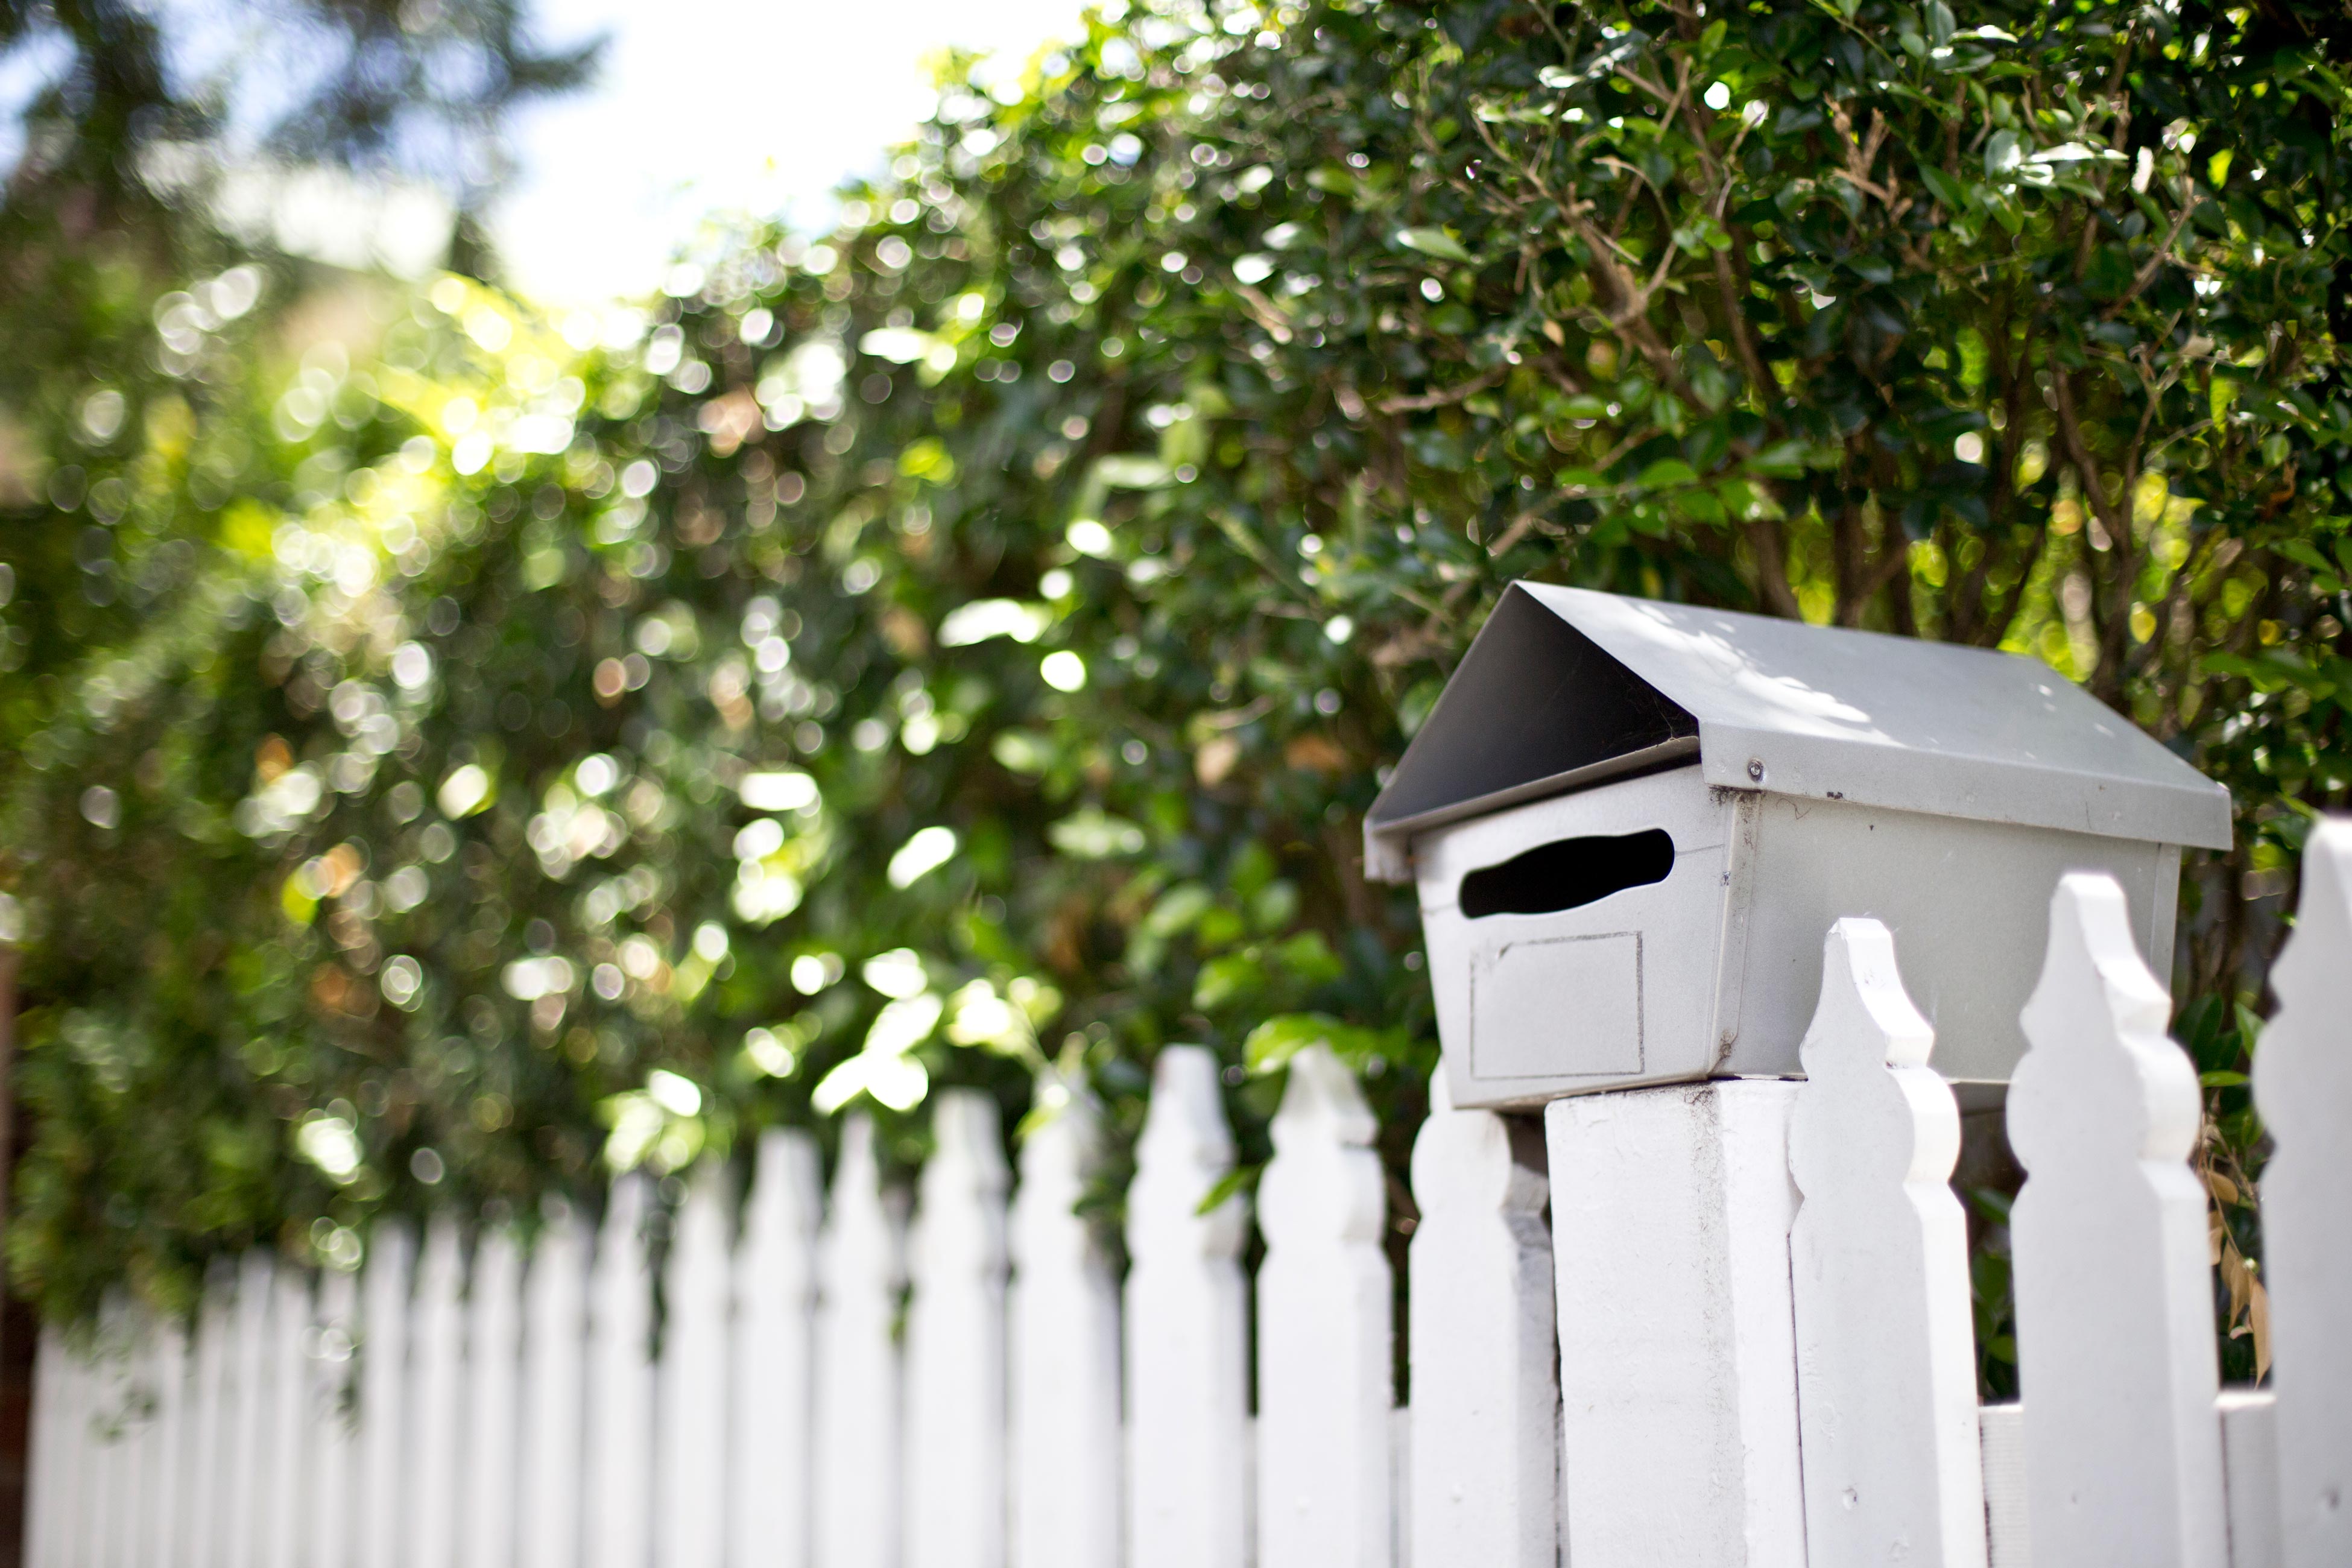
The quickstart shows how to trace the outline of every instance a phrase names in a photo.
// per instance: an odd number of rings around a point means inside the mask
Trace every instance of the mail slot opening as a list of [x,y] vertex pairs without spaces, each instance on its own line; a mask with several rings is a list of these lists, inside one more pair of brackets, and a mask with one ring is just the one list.
[[1537,914],[1559,912],[1589,905],[1621,890],[1664,881],[1674,868],[1675,847],[1667,831],[1654,828],[1630,835],[1581,837],[1559,840],[1530,848],[1507,861],[1468,873],[1459,887],[1462,913],[1473,919],[1496,914]]

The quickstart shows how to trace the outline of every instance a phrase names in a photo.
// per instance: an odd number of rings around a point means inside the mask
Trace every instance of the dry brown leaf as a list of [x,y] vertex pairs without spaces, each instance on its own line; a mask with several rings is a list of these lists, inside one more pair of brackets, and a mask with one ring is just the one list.
[[2271,1364],[2270,1316],[2267,1292],[2258,1277],[2250,1279],[2248,1313],[2254,1346],[2257,1383],[2266,1378]]
[[1335,741],[1323,734],[1311,732],[1296,737],[1285,748],[1285,760],[1291,766],[1301,770],[1336,775],[1349,771],[1349,762],[1347,753]]

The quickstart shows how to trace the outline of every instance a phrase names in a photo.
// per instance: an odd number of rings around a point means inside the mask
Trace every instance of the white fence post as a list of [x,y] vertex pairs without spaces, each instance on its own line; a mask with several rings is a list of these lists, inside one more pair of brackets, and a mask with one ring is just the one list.
[[521,1341],[521,1253],[516,1236],[507,1225],[486,1227],[477,1239],[467,1305],[467,1381],[465,1420],[466,1459],[461,1479],[459,1563],[469,1568],[515,1568]]
[[62,1332],[51,1323],[43,1322],[37,1343],[27,1462],[26,1553],[26,1568],[53,1568],[62,1562],[69,1510],[65,1503],[70,1473],[69,1428],[65,1411],[68,1352]]
[[1540,1134],[1491,1111],[1452,1110],[1443,1067],[1431,1079],[1431,1111],[1416,1137],[1412,1162],[1412,1191],[1421,1215],[1410,1247],[1411,1568],[1555,1568],[1559,1554],[1558,1413],[1551,1239],[1543,1217],[1549,1194]]
[[312,1452],[312,1493],[307,1537],[310,1568],[349,1568],[353,1561],[358,1458],[357,1394],[353,1382],[360,1279],[349,1270],[328,1271],[319,1285],[318,1337],[311,1342],[307,1381],[307,1431]]
[[53,1474],[50,1512],[55,1522],[46,1533],[49,1561],[62,1568],[80,1568],[88,1514],[96,1495],[96,1466],[89,1432],[91,1410],[91,1370],[82,1348],[60,1334],[54,1389],[55,1415],[60,1461]]
[[1959,1117],[1951,1090],[1927,1064],[1934,1032],[1903,990],[1891,934],[1876,920],[1841,919],[1827,934],[1819,1005],[1801,1049],[1807,1079],[1799,1091],[1790,1128],[1790,1167],[1804,1197],[1790,1235],[1809,1568],[1869,1568],[1896,1561],[1929,1568],[1985,1568],[1987,1548],[1965,1216],[1948,1184],[1959,1148]]
[[814,1241],[823,1200],[815,1146],[803,1132],[772,1128],[761,1136],[754,1177],[736,1255],[732,1364],[735,1394],[731,1405],[730,1568],[810,1568],[812,1376]]
[[137,1483],[129,1433],[135,1370],[128,1355],[128,1306],[117,1297],[102,1307],[89,1365],[92,1391],[92,1417],[89,1428],[94,1452],[94,1480],[85,1510],[84,1558],[98,1568],[111,1568],[128,1551],[132,1510],[125,1505]]
[[1391,1568],[1392,1273],[1381,1246],[1386,1210],[1383,1173],[1371,1143],[1378,1127],[1351,1074],[1326,1045],[1304,1047],[1292,1058],[1272,1134],[1276,1152],[1262,1179],[1256,1210],[1267,1249],[1258,1274],[1258,1563],[1262,1568]]
[[980,1089],[943,1090],[933,1106],[934,1152],[923,1170],[908,1250],[912,1294],[907,1324],[907,1561],[922,1568],[1002,1568],[1005,1561],[1005,1376],[1006,1170],[997,1104]]
[[1001,1568],[1004,1559],[1006,1173],[996,1103],[982,1091],[959,1089],[943,1091],[933,1107],[934,1153],[924,1168],[908,1254],[912,1291],[908,1324],[907,1398],[908,1552],[909,1561],[926,1567]]
[[234,1412],[225,1496],[226,1563],[258,1564],[263,1517],[268,1510],[275,1455],[269,1449],[268,1423],[274,1403],[268,1374],[273,1370],[270,1345],[274,1272],[269,1250],[259,1247],[245,1254],[237,1270],[235,1336],[230,1378],[234,1390]]
[[[189,1401],[189,1342],[185,1324],[175,1317],[154,1324],[152,1371],[155,1414],[150,1429],[148,1479],[150,1495],[143,1508],[143,1531],[137,1542],[137,1562],[159,1568],[178,1568],[184,1563],[187,1477],[184,1436]],[[38,1477],[42,1459],[36,1450],[32,1474]],[[38,1561],[38,1554],[28,1546],[27,1563]],[[41,1354],[47,1355],[49,1341],[44,1336]],[[33,1441],[40,1442],[40,1429],[37,1425]],[[340,1563],[320,1568],[342,1568]]]
[[404,1463],[407,1413],[405,1396],[413,1237],[404,1223],[388,1222],[376,1226],[362,1269],[362,1344],[359,1387],[360,1471],[356,1510],[358,1568],[399,1568],[410,1502]]
[[2320,824],[2306,847],[2296,928],[2271,974],[2280,1008],[2262,1037],[2253,1068],[2260,1111],[2277,1143],[2261,1184],[2265,1279],[2270,1296],[2282,1540],[2285,1568],[2335,1568],[2352,1560],[2352,1341],[2346,1337],[2352,1315],[2352,824],[2339,819]]
[[444,1212],[431,1220],[419,1262],[412,1315],[406,1500],[408,1547],[405,1554],[413,1568],[448,1568],[457,1559],[460,1473],[465,1458],[459,1444],[464,1425],[465,1328],[463,1244],[455,1217]]
[[315,1331],[311,1280],[306,1272],[280,1260],[273,1268],[272,1324],[269,1343],[271,1400],[268,1425],[274,1473],[268,1492],[268,1508],[261,1523],[259,1568],[295,1568],[302,1561],[310,1513],[315,1503],[316,1457],[309,1439],[309,1362],[305,1343]]
[[1038,1110],[1021,1147],[1021,1182],[1011,1215],[1010,1376],[1012,1568],[1107,1568],[1119,1560],[1121,1471],[1118,1288],[1087,1221],[1076,1211],[1099,1156],[1099,1121],[1092,1100],[1049,1068],[1037,1076]]
[[1129,1405],[1129,1568],[1242,1568],[1248,1556],[1246,1285],[1239,1263],[1247,1218],[1238,1194],[1202,1215],[1200,1205],[1232,1168],[1233,1144],[1219,1093],[1219,1067],[1213,1055],[1200,1046],[1169,1046],[1160,1050],[1128,1207],[1128,1238],[1132,1262],[1124,1300]]
[[819,1256],[819,1304],[817,1317],[815,1501],[816,1562],[825,1568],[898,1568],[900,1559],[901,1383],[894,1330],[903,1277],[901,1225],[881,1190],[871,1121],[857,1114],[845,1120]]
[[698,1168],[678,1216],[667,1266],[656,1462],[656,1561],[660,1568],[718,1568],[726,1536],[724,1445],[730,1378],[727,1365],[730,1218],[725,1163],[710,1157]]
[[2016,1069],[2006,1108],[2011,1143],[2028,1176],[2011,1215],[2030,1514],[2035,1560],[2074,1568],[2221,1568],[2227,1556],[2205,1194],[2188,1164],[2202,1110],[2193,1066],[2164,1034],[2169,1000],[2135,946],[2123,889],[2105,875],[2076,873],[2063,878],[2052,901],[2048,962],[2021,1017],[2031,1047]]
[[530,1253],[526,1283],[524,1398],[521,1451],[522,1482],[517,1522],[522,1568],[580,1568],[584,1521],[583,1470],[586,1460],[587,1290],[593,1237],[585,1219],[559,1199],[542,1207],[541,1227]]
[[655,1370],[651,1355],[652,1279],[645,1236],[652,1184],[641,1173],[616,1180],[611,1189],[591,1281],[586,1491],[588,1531],[585,1542],[588,1568],[647,1568],[651,1552],[651,1511]]
[[186,1556],[194,1568],[238,1568],[226,1552],[228,1520],[232,1361],[233,1266],[218,1258],[210,1266],[198,1315],[194,1351],[194,1383],[192,1418],[184,1435],[191,1486]]
[[1566,1558],[1579,1568],[1653,1568],[1658,1564],[1796,1568],[1805,1553],[1788,1243],[1797,1193],[1788,1172],[1787,1127],[1797,1085],[1769,1080],[1721,1080],[1562,1099],[1545,1108],[1561,1356]]

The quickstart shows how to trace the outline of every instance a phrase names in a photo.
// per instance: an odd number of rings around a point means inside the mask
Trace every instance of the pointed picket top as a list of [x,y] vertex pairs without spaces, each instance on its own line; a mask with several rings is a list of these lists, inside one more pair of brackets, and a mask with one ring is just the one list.
[[2265,1284],[2269,1296],[2275,1386],[2281,1525],[2284,1568],[2332,1568],[2352,1561],[2352,1352],[2343,1330],[2352,1312],[2352,1257],[2344,1245],[2352,1216],[2352,822],[2332,818],[2315,827],[2305,848],[2295,930],[2270,973],[2280,1008],[2261,1037],[2253,1069],[2256,1101],[2277,1146],[2261,1182]]
[[515,1560],[522,1339],[522,1255],[520,1241],[509,1225],[485,1228],[477,1241],[467,1302],[467,1383],[465,1429],[466,1459],[461,1494],[461,1568],[511,1568]]
[[677,1222],[667,1267],[656,1482],[656,1568],[708,1568],[719,1562],[725,1540],[729,1278],[731,1204],[725,1162],[707,1157],[696,1170]]
[[1005,1381],[1006,1169],[995,1100],[978,1089],[956,1089],[940,1093],[933,1105],[934,1152],[923,1169],[908,1252],[912,1295],[908,1324],[907,1444],[908,1560],[929,1568],[1001,1568],[1005,1560]]
[[816,1323],[815,1430],[823,1436],[815,1454],[814,1561],[829,1568],[900,1568],[901,1373],[895,1332],[903,1273],[903,1249],[899,1220],[882,1191],[872,1123],[862,1114],[845,1121],[827,1218],[819,1245],[819,1305]]
[[1237,1194],[1202,1214],[1202,1206],[1231,1169],[1234,1145],[1219,1092],[1220,1064],[1203,1047],[1171,1046],[1161,1049],[1129,1198],[1127,1234],[1132,1262],[1124,1297],[1129,1405],[1128,1557],[1129,1568],[1241,1568],[1248,1556],[1249,1523],[1246,1511],[1246,1284],[1239,1265],[1247,1216]]
[[521,1568],[579,1568],[585,1509],[583,1480],[586,1460],[587,1296],[593,1236],[584,1217],[561,1199],[551,1199],[541,1209],[541,1227],[528,1259],[524,1298],[524,1398],[520,1459],[521,1479],[517,1527]]
[[590,1287],[585,1496],[587,1568],[645,1568],[652,1552],[652,1495],[655,1370],[651,1355],[653,1283],[645,1232],[652,1203],[652,1184],[645,1174],[630,1173],[616,1179],[610,1191]]
[[804,1131],[772,1128],[761,1134],[736,1258],[733,1331],[734,1398],[731,1405],[730,1563],[769,1568],[808,1568],[811,1559],[812,1377],[815,1237],[823,1205],[816,1145]]
[[1803,1196],[1790,1238],[1808,1548],[1813,1568],[1859,1568],[1899,1560],[1928,1568],[1984,1568],[1987,1556],[1965,1216],[1948,1184],[1959,1146],[1958,1110],[1949,1089],[1927,1064],[1934,1033],[1902,987],[1891,933],[1874,919],[1841,919],[1827,934],[1819,1005],[1800,1049],[1807,1079],[1798,1093],[1790,1132],[1790,1171]]
[[1352,1075],[1328,1047],[1318,1044],[1300,1050],[1289,1062],[1285,1090],[1270,1129],[1276,1153],[1261,1181],[1256,1217],[1270,1247],[1290,1241],[1311,1245],[1379,1238],[1385,1210],[1376,1154],[1365,1163],[1379,1127]]
[[1121,1483],[1118,1286],[1090,1224],[1077,1211],[1101,1155],[1100,1112],[1086,1090],[1049,1067],[1038,1074],[1034,1110],[1020,1151],[1021,1183],[1011,1214],[1010,1366],[1011,1563],[1013,1568],[1096,1568],[1118,1561]]
[[2031,1047],[2016,1069],[2006,1106],[2011,1142],[2028,1175],[2011,1215],[2031,1521],[2036,1559],[2082,1568],[2221,1568],[2227,1552],[2205,1194],[2187,1163],[2200,1121],[2200,1097],[2192,1063],[2164,1034],[2168,999],[2136,948],[2122,888],[2102,873],[2065,876],[2052,899],[2048,961],[2021,1016]]
[[1489,1110],[1454,1110],[1442,1068],[1431,1079],[1431,1110],[1415,1139],[1412,1159],[1412,1194],[1421,1215],[1411,1239],[1409,1350],[1412,1381],[1409,1563],[1483,1564],[1496,1568],[1555,1568],[1559,1555],[1556,1352],[1550,1237],[1543,1217],[1549,1196],[1540,1132]]
[[1383,1173],[1371,1143],[1378,1126],[1351,1073],[1327,1046],[1317,1043],[1291,1058],[1284,1096],[1271,1128],[1276,1152],[1262,1179],[1257,1209],[1267,1248],[1258,1279],[1258,1568],[1388,1568],[1391,1561],[1392,1279],[1381,1242],[1385,1213]]

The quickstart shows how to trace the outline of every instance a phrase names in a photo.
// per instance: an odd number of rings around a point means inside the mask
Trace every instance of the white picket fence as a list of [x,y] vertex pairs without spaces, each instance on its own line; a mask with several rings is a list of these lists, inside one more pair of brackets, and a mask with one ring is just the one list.
[[667,1257],[657,1351],[643,1179],[618,1184],[599,1230],[552,1213],[528,1250],[507,1230],[380,1229],[359,1274],[314,1277],[257,1256],[217,1276],[191,1332],[113,1312],[90,1353],[48,1338],[38,1359],[30,1550],[32,1568],[1391,1568],[1937,1565],[1941,1568],[2344,1568],[2352,1554],[2352,825],[2317,833],[2255,1085],[2279,1146],[2263,1191],[2276,1394],[2218,1390],[2205,1194],[2189,1165],[2200,1093],[2111,881],[2082,875],[2062,884],[2008,1117],[2028,1179],[2013,1220],[2022,1405],[1978,1407],[1962,1212],[1949,1187],[1959,1121],[1882,926],[1850,919],[1831,931],[1804,1083],[1738,1081],[1585,1096],[1518,1119],[1436,1106],[1413,1150],[1409,1415],[1394,1408],[1386,1204],[1370,1114],[1341,1064],[1312,1049],[1292,1065],[1255,1209],[1267,1250],[1250,1280],[1244,1200],[1201,1208],[1234,1158],[1212,1056],[1182,1046],[1162,1052],[1129,1202],[1124,1285],[1074,1209],[1098,1151],[1089,1100],[1049,1077],[1013,1183],[992,1101],[950,1091],[911,1208],[880,1184],[870,1127],[849,1121],[828,1195],[805,1136],[768,1132],[740,1205],[716,1166],[693,1175]]

